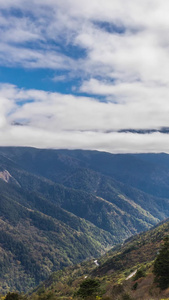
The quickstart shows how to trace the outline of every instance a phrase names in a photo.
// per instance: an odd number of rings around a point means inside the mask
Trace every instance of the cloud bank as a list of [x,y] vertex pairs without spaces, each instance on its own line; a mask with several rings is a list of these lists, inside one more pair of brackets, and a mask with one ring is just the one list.
[[[36,90],[29,90],[19,89],[15,86],[9,85],[0,85],[0,92],[1,105],[0,110],[0,140],[2,146],[8,145],[21,146],[31,146],[45,148],[51,148],[88,149],[112,152],[112,153],[147,152],[159,152],[163,151],[168,152],[169,146],[169,135],[157,131],[150,134],[144,134],[128,132],[117,132],[121,129],[134,127],[135,128],[145,128],[152,127],[156,122],[157,113],[163,117],[158,122],[159,128],[164,122],[164,110],[156,112],[152,116],[152,111],[148,112],[146,107],[142,106],[142,112],[140,112],[140,106],[134,106],[135,103],[127,103],[99,102],[97,98],[74,96]],[[166,114],[166,125],[167,123],[167,112]],[[149,120],[149,112],[151,116]]]

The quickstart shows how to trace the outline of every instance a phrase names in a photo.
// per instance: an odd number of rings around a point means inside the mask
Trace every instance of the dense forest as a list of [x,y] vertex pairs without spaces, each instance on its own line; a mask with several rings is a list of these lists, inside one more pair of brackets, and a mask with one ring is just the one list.
[[117,245],[97,260],[97,264],[93,259],[61,270],[53,273],[47,280],[41,283],[38,287],[26,294],[20,294],[16,291],[8,293],[0,298],[7,300],[45,300],[49,299],[54,300],[68,300],[73,299],[78,300],[82,299],[91,300],[140,300],[144,299],[159,300],[169,299],[169,219],[149,231],[140,234],[128,239],[122,244]]
[[0,292],[4,294],[10,291],[26,292],[33,288],[46,279],[51,273],[90,259],[95,260],[110,249],[130,237],[152,227],[169,216],[169,160],[168,155],[162,154],[156,155],[152,154],[142,155],[115,155],[102,152],[93,151],[43,150],[30,148],[0,147],[0,154],[0,268],[1,272],[0,283]]

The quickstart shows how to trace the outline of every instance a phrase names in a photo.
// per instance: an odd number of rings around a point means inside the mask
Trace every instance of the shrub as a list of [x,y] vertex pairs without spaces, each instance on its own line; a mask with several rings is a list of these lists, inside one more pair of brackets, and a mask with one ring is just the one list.
[[134,283],[133,287],[132,285],[132,290],[136,290],[138,286],[138,282],[137,282],[135,283]]
[[131,296],[127,293],[124,293],[122,296],[122,300],[132,300]]

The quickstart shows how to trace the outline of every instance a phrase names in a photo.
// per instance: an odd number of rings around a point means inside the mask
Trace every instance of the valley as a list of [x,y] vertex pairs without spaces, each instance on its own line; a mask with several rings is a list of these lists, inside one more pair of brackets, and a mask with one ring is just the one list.
[[169,216],[169,157],[165,154],[115,155],[108,153],[93,151],[71,150],[51,150],[16,147],[0,147],[0,154],[0,247],[1,293],[16,290],[20,292],[26,292],[36,286],[53,272],[69,267],[86,260],[96,259],[113,247],[134,235],[149,229]]

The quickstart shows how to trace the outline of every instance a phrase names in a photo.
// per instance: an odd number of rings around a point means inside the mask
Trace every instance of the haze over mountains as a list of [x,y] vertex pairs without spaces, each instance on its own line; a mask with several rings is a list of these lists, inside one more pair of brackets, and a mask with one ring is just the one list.
[[53,271],[78,262],[90,257],[97,257],[102,252],[134,234],[147,229],[169,216],[169,154],[144,154],[132,155],[128,154],[118,155],[95,151],[69,150],[45,150],[30,148],[0,147],[0,221],[1,225],[0,238],[0,249],[1,291],[7,291],[14,288],[23,292],[36,285]]

